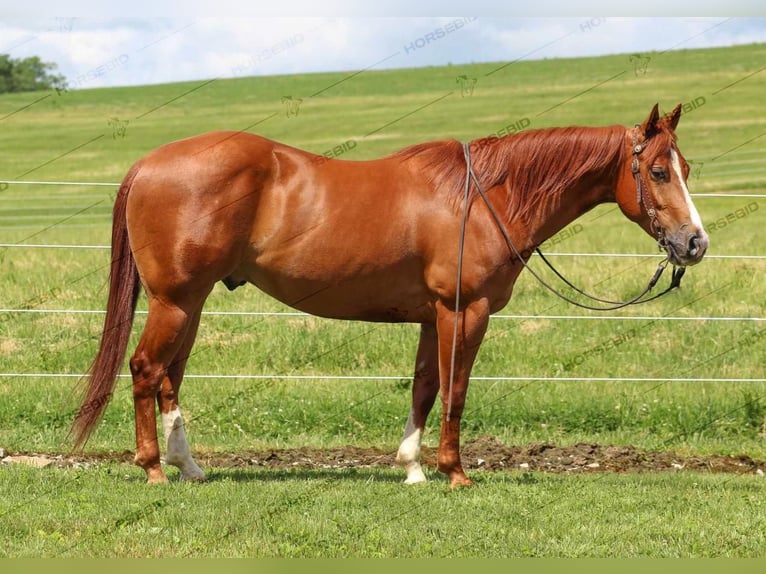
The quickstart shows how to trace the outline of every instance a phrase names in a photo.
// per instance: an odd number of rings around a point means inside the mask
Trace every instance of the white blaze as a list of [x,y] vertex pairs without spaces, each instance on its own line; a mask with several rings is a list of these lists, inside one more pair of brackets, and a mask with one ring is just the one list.
[[688,188],[684,179],[678,155],[675,149],[671,149],[671,164],[684,194],[684,197],[688,211],[690,215],[691,222],[699,231],[699,232],[704,234],[704,230],[701,218],[695,206],[692,201]]

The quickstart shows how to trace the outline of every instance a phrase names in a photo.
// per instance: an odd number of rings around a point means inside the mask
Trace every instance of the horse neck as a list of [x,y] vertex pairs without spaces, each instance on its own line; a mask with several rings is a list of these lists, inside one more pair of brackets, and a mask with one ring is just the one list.
[[508,172],[503,185],[506,192],[506,224],[524,229],[530,244],[539,245],[598,204],[613,200],[625,153],[626,129],[619,126],[603,128],[557,128],[527,132],[513,136],[508,136],[497,142],[507,156]]

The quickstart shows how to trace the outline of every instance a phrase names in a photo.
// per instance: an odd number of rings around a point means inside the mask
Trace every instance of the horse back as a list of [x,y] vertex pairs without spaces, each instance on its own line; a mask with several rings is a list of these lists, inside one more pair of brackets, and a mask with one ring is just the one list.
[[209,286],[222,279],[230,289],[249,281],[283,302],[321,316],[408,318],[412,302],[428,299],[424,267],[441,219],[454,220],[453,215],[402,161],[390,158],[368,161],[332,160],[244,132],[214,132],[164,145],[140,160],[126,209],[132,246],[141,246],[134,254],[147,290],[154,293],[181,292],[191,284]]

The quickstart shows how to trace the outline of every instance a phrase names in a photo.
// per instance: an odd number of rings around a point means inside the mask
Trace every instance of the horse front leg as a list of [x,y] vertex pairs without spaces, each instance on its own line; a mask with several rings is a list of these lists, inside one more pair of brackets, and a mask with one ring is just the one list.
[[[472,483],[463,470],[460,455],[460,422],[465,403],[471,370],[487,328],[489,320],[489,303],[482,299],[470,303],[457,314],[442,303],[437,304],[437,321],[440,391],[442,403],[442,414],[440,440],[437,459],[437,469],[449,477],[451,489],[460,486],[470,486]],[[451,378],[453,347],[455,355],[454,364],[454,374]],[[457,321],[457,331],[454,330]]]
[[412,405],[405,429],[403,438],[396,457],[397,463],[403,466],[407,474],[405,484],[413,484],[425,482],[426,478],[422,470],[420,462],[420,453],[423,433],[428,416],[432,408],[439,390],[438,340],[435,326],[430,324],[422,324],[421,329],[420,340],[417,353],[415,370],[412,391]]

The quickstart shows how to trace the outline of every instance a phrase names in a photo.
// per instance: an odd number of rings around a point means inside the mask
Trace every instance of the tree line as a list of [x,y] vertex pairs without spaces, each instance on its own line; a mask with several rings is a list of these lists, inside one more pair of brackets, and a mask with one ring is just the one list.
[[12,58],[7,54],[0,54],[0,94],[4,93],[59,89],[64,89],[66,85],[66,80],[64,76],[55,73],[57,69],[57,64],[43,61],[37,56],[22,58]]

